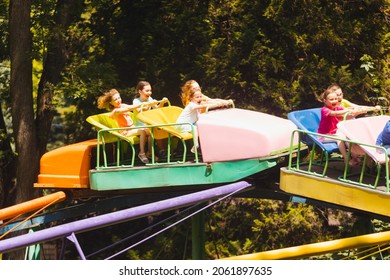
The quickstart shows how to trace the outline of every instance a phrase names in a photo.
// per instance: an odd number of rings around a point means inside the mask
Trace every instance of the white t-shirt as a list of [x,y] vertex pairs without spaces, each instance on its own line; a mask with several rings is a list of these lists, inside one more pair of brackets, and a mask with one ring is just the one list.
[[[153,102],[154,100],[150,95],[146,101],[141,101],[140,97],[133,99],[133,105],[138,105],[144,102]],[[135,125],[138,126],[145,126],[146,124],[138,119],[137,116],[138,111],[134,111],[135,113]]]
[[[200,113],[200,109],[196,109],[197,104],[193,102],[190,102],[184,109],[178,118],[176,122],[177,123],[190,123],[194,125],[195,125],[199,117]],[[189,125],[181,125],[176,127],[176,129],[180,132],[192,132],[192,127]]]

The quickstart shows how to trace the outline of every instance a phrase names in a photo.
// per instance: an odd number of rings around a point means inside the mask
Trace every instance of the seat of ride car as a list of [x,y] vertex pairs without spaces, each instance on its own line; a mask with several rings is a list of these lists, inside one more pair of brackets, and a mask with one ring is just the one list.
[[377,138],[385,126],[386,122],[390,120],[390,116],[386,115],[381,115],[377,116],[374,116],[354,119],[338,123],[338,129],[350,140],[370,145],[372,146],[363,145],[359,145],[374,161],[381,164],[385,163],[386,158],[384,152],[375,147]]
[[154,137],[157,139],[163,139],[168,137],[168,134],[170,134],[184,140],[192,139],[192,133],[186,132],[180,132],[175,129],[176,125],[176,121],[180,115],[183,110],[181,107],[175,106],[165,106],[167,107],[162,107],[150,110],[143,111],[138,113],[137,117],[143,122],[149,125],[158,125],[158,129],[154,129]]
[[[287,117],[296,125],[298,129],[311,132],[318,133],[317,132],[321,118],[321,108],[311,108],[309,109],[299,110],[288,113]],[[311,134],[306,134],[302,136],[302,141],[306,144],[310,146],[314,143],[318,146],[323,150],[329,154],[340,151],[337,144],[336,141],[332,142],[327,142],[325,143],[319,140],[318,136]]]
[[[119,127],[116,121],[109,116],[110,113],[100,113],[102,114],[98,114],[90,116],[86,119],[88,123],[89,123],[95,127],[97,131],[104,130],[108,130],[107,132],[108,133],[102,133],[101,136],[103,140],[107,143],[111,142],[115,142],[119,138],[128,142],[132,144],[139,144],[139,136],[135,135],[130,136],[126,136],[120,133],[119,134],[119,130],[109,130],[114,128],[115,129],[119,128]],[[131,112],[129,112],[130,116],[134,119],[134,114]]]

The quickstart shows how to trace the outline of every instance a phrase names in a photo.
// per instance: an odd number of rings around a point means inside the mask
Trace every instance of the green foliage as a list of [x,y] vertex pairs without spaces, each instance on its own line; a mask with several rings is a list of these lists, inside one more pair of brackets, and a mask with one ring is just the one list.
[[[339,83],[349,100],[359,103],[369,102],[370,97],[390,97],[389,64],[390,39],[387,21],[389,13],[387,2],[382,0],[349,2],[312,0],[282,1],[278,0],[260,1],[215,0],[209,1],[115,1],[97,0],[85,2],[85,10],[79,21],[71,27],[66,35],[69,55],[72,59],[63,75],[63,81],[56,90],[58,106],[74,106],[75,110],[68,110],[64,113],[67,130],[67,142],[96,137],[94,133],[82,120],[97,112],[96,99],[106,89],[116,87],[122,92],[126,102],[131,102],[136,83],[140,80],[147,80],[152,83],[155,98],[167,96],[173,104],[181,105],[179,98],[180,86],[186,79],[197,79],[208,96],[234,99],[237,107],[253,109],[281,116],[294,109],[322,106],[317,100],[322,91],[331,83]],[[212,259],[273,249],[327,240],[352,234],[352,221],[348,220],[336,230],[327,228],[320,210],[311,206],[274,201],[251,199],[231,199],[214,207],[209,213],[207,231],[207,257]],[[188,224],[184,223],[129,251],[125,257],[131,259],[178,259],[190,257]],[[130,233],[123,229],[114,239]]]
[[104,49],[101,44],[103,35],[94,33],[91,28],[91,19],[96,11],[96,7],[89,4],[86,7],[81,19],[69,28],[67,34],[64,35],[68,45],[67,52],[68,50],[69,61],[62,76],[62,82],[55,89],[55,98],[54,100],[59,108],[64,107],[74,107],[76,110],[66,110],[61,117],[66,128],[66,133],[67,137],[64,143],[71,143],[96,137],[95,132],[90,126],[79,120],[84,120],[90,115],[98,112],[96,104],[97,97],[101,95],[106,90],[117,85],[118,81],[118,75],[115,68],[110,62],[103,59],[106,54]]
[[208,231],[208,235],[214,237],[208,241],[206,247],[207,253],[210,258],[217,258],[226,257],[288,247],[315,242],[325,241],[335,237],[324,225],[323,219],[319,214],[312,206],[260,199],[230,199],[219,204],[213,208],[210,214],[211,223]]
[[0,61],[4,60],[9,59],[8,37],[8,6],[3,2],[5,1],[0,1],[0,11],[4,11],[4,13],[0,13]]
[[10,104],[10,94],[9,90],[10,72],[10,67],[9,62],[10,61],[6,60],[0,63],[0,96],[1,100],[0,104],[0,108],[2,112],[0,115],[4,118],[5,128],[1,128],[0,133],[0,142],[7,141],[7,139],[13,142],[12,133],[11,112],[9,104]]
[[[92,63],[89,69],[91,83],[103,87],[133,88],[139,80],[151,81],[156,98],[166,96],[175,104],[180,105],[179,96],[180,86],[186,79],[195,79],[200,82],[205,93],[210,96],[234,99],[236,106],[258,110],[282,116],[296,108],[320,106],[316,98],[331,83],[339,83],[350,100],[357,102],[368,102],[370,97],[381,95],[387,91],[387,58],[389,49],[386,2],[378,0],[369,2],[309,1],[239,1],[235,0],[223,1],[214,0],[206,2],[192,1],[174,1],[92,1],[87,3],[82,18],[69,32],[68,37],[70,55],[74,57],[73,63]],[[84,77],[80,82],[75,66],[66,69],[70,77],[63,82],[65,87],[74,84],[71,89],[76,100],[91,91]],[[108,80],[95,77],[99,72],[91,68],[109,64],[117,75],[116,79]],[[368,74],[361,66],[363,57],[369,57],[374,66]]]
[[[363,1],[275,0],[260,1],[238,0],[183,1],[179,0],[125,1],[91,0],[87,1],[75,1],[68,12],[83,10],[81,15],[61,37],[66,45],[66,56],[69,60],[62,74],[62,82],[54,86],[55,93],[54,104],[59,112],[54,121],[66,128],[63,136],[53,138],[50,148],[66,143],[95,138],[96,134],[84,120],[89,115],[97,113],[96,98],[106,90],[115,86],[122,92],[125,102],[131,103],[138,80],[148,80],[152,85],[155,98],[168,97],[173,105],[181,105],[179,98],[181,84],[188,79],[197,79],[208,96],[233,99],[236,106],[283,116],[295,109],[322,106],[316,99],[329,84],[338,82],[351,102],[366,103],[373,97],[390,97],[390,36],[389,28],[390,10],[388,1],[382,0]],[[211,259],[291,246],[336,238],[352,231],[348,225],[331,232],[323,223],[324,219],[318,209],[305,205],[253,199],[231,199],[214,207],[209,214],[207,245],[207,256]],[[183,223],[139,248],[128,251],[126,259],[181,259],[190,258],[189,224]],[[33,1],[32,16],[33,50],[35,81],[39,78],[45,58],[51,30],[57,30],[53,24],[57,0],[45,1]],[[8,1],[0,1],[0,90],[3,111],[8,123],[9,78],[8,55]],[[124,225],[112,238],[116,240],[133,233],[132,229],[144,226],[148,222],[144,220],[137,223]],[[375,224],[379,230],[387,228],[387,224]]]

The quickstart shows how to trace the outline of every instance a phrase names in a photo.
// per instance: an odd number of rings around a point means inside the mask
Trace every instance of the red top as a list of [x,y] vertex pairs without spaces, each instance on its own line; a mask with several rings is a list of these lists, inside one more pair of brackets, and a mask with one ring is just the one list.
[[318,133],[325,134],[336,134],[338,121],[339,122],[342,118],[343,117],[335,116],[330,116],[331,111],[337,111],[344,110],[344,107],[337,105],[333,110],[325,106],[321,109],[321,118],[318,129]]

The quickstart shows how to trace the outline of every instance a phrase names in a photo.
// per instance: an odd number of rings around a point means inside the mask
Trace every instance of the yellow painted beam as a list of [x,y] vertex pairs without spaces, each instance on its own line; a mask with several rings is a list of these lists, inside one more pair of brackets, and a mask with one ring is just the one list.
[[386,216],[390,216],[390,196],[389,194],[379,190],[375,190],[346,183],[334,179],[324,178],[292,171],[284,167],[280,171],[280,189],[288,193],[304,197],[327,202],[377,214]]
[[378,245],[385,244],[390,242],[390,231],[370,234],[341,239],[310,244],[262,252],[226,258],[223,260],[273,260],[300,259],[312,256],[320,255],[352,249],[360,248]]

